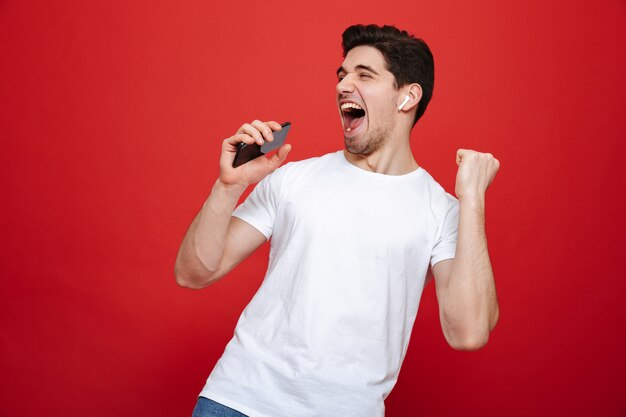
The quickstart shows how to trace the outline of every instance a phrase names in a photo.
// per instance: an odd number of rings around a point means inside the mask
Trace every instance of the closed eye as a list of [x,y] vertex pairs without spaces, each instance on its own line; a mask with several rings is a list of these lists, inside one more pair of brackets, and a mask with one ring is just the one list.
[[[371,74],[367,73],[359,73],[358,75],[360,79],[372,79],[373,77]],[[339,82],[343,80],[345,78],[346,74],[339,74],[337,77]]]

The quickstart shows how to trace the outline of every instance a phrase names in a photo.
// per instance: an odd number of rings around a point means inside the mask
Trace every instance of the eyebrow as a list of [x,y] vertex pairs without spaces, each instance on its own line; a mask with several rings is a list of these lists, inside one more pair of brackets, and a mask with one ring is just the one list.
[[[371,72],[376,75],[378,76],[380,74],[377,72],[372,68],[366,65],[360,64],[355,67],[355,70],[365,70]],[[343,66],[340,66],[337,70],[336,74],[338,75],[343,72],[343,73],[347,73],[347,72]]]

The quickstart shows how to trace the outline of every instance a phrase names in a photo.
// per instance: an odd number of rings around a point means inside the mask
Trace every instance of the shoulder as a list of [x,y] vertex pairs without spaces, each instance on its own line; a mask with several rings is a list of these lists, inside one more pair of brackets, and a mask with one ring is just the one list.
[[334,162],[337,158],[337,152],[330,153],[320,156],[297,161],[290,162],[278,168],[276,171],[290,172],[294,172],[303,171],[314,169],[318,169],[327,165]]
[[277,168],[274,172],[267,176],[256,185],[255,188],[266,189],[277,195],[284,196],[289,190],[301,188],[309,181],[319,177],[333,168],[329,165],[338,158],[335,153],[330,153],[325,155],[287,163]]
[[458,199],[449,193],[425,170],[424,171],[423,179],[430,198],[430,203],[433,213],[437,215],[437,217],[445,217],[451,210],[455,210],[458,206]]
[[278,168],[272,175],[281,179],[281,182],[284,181],[290,182],[295,180],[302,179],[312,176],[319,175],[320,173],[327,172],[337,160],[337,153],[330,153],[324,155],[287,163]]

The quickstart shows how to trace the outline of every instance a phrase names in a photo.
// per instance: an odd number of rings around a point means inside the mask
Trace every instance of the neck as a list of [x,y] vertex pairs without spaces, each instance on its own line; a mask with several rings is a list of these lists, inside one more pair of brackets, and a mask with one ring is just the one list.
[[413,156],[409,141],[409,135],[408,133],[399,138],[391,138],[380,148],[371,154],[367,155],[357,155],[344,150],[344,155],[348,161],[359,168],[373,172],[389,175],[402,175],[407,174],[419,168],[419,166]]

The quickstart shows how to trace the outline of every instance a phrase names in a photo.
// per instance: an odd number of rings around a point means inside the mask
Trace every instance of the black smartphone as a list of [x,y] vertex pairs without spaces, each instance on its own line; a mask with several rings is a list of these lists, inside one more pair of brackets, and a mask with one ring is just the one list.
[[279,131],[273,131],[273,142],[266,142],[262,145],[254,144],[249,145],[243,142],[238,145],[236,154],[232,166],[235,168],[258,157],[277,149],[284,144],[288,132],[291,126],[290,122],[281,123],[282,129]]

